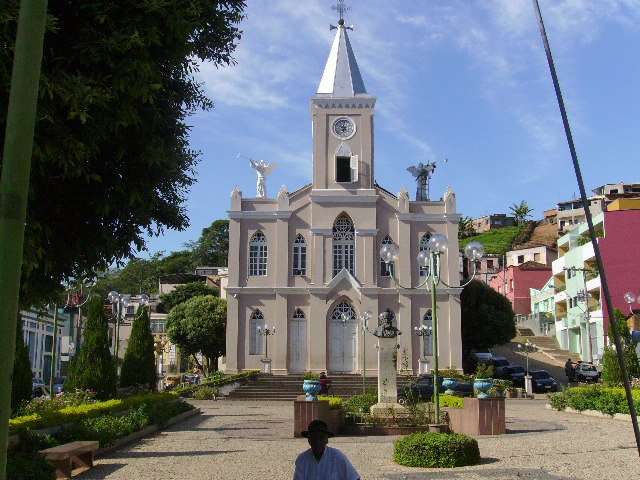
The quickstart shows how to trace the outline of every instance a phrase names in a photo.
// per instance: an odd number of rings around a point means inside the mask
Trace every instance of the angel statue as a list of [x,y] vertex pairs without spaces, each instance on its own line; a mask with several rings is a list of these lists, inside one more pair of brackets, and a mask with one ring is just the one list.
[[429,181],[431,174],[436,168],[435,162],[424,165],[422,162],[415,166],[412,166],[406,169],[415,177],[417,183],[416,196],[416,201],[429,201]]
[[276,163],[271,163],[267,164],[264,160],[256,161],[249,159],[251,167],[256,170],[257,174],[257,191],[256,198],[266,198],[267,195],[266,190],[266,178],[277,165]]

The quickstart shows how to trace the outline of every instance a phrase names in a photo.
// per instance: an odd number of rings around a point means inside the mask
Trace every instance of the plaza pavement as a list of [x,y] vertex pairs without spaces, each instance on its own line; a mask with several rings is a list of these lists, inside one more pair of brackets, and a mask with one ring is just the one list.
[[[483,462],[479,465],[455,469],[423,469],[404,467],[394,464],[392,457],[393,441],[399,437],[381,436],[331,438],[329,444],[345,452],[363,479],[409,480],[462,479],[520,479],[535,480],[580,479],[617,480],[640,478],[640,461],[630,423],[547,410],[545,396],[539,396],[534,400],[507,400],[507,435],[477,437]],[[308,448],[306,439],[293,439],[293,402],[193,401],[202,410],[202,414],[114,452],[97,460],[95,468],[78,476],[78,480],[101,479],[147,479],[160,480],[179,479],[188,480],[211,479],[221,480],[246,479],[284,480],[292,478],[296,455]]]

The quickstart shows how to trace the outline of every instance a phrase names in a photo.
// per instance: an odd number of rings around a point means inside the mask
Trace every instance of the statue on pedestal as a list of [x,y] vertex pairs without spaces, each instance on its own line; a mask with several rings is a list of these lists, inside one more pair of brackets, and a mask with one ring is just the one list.
[[379,338],[394,338],[403,333],[397,329],[393,324],[393,315],[390,311],[385,311],[379,315],[378,326],[373,333],[373,335]]

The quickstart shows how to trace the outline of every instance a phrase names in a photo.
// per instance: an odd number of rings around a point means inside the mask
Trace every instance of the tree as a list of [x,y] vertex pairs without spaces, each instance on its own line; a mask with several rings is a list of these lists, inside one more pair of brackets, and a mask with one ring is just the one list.
[[[225,354],[226,332],[226,318],[227,304],[225,300],[212,295],[194,297],[172,308],[167,318],[166,325],[168,337],[179,348],[182,353],[193,356],[199,368],[206,372],[218,369],[218,357]],[[201,365],[195,355],[200,352],[207,359],[206,365]]]
[[461,216],[458,222],[458,238],[461,239],[470,237],[475,235],[478,233],[475,230],[473,223],[473,219],[470,217]]
[[461,324],[463,361],[466,365],[465,371],[469,370],[470,366],[471,351],[475,349],[484,349],[509,342],[516,335],[515,314],[511,305],[507,298],[497,292],[482,282],[474,279],[462,290],[461,299]]
[[25,401],[31,400],[33,395],[32,386],[33,375],[29,355],[29,349],[24,343],[22,326],[23,322],[21,317],[18,315],[16,334],[16,341],[12,380],[11,403],[11,410],[14,411]]
[[[66,277],[78,277],[102,269],[143,249],[147,234],[160,234],[166,229],[184,230],[188,223],[183,203],[186,192],[195,180],[194,167],[200,154],[189,148],[187,117],[198,110],[212,108],[213,104],[195,78],[199,63],[206,61],[218,67],[234,63],[232,54],[242,34],[237,25],[243,18],[245,2],[241,0],[162,0],[99,0],[88,2],[76,0],[49,0],[35,132],[21,279],[22,299],[25,304],[36,303],[52,294]],[[6,0],[0,16],[0,130],[5,131],[11,67],[17,23],[19,0]]]
[[515,217],[516,223],[520,225],[524,223],[527,218],[531,216],[530,214],[534,209],[529,207],[525,200],[523,200],[518,204],[514,203],[513,206],[509,207]]
[[210,226],[203,229],[200,237],[197,241],[188,243],[185,246],[193,252],[194,259],[199,266],[227,266],[228,260],[229,238],[229,221],[225,219],[220,220],[215,220]]
[[154,339],[151,332],[149,316],[145,307],[139,307],[137,314],[134,320],[128,344],[123,360],[121,369],[120,382],[120,387],[128,387],[145,386],[154,392],[157,387],[157,376],[155,362],[155,350]]
[[78,354],[70,366],[69,373],[65,383],[65,390],[72,391],[76,388],[94,390],[98,399],[106,399],[114,395],[116,390],[116,366],[109,350],[108,333],[108,324],[104,311],[102,299],[97,295],[91,297],[87,303],[87,319],[85,323],[84,341]]
[[[640,378],[640,365],[635,348],[635,344],[632,341],[631,333],[627,324],[625,314],[618,309],[614,309],[614,317],[612,320],[616,322],[620,336],[620,341],[622,345],[627,371],[630,378]],[[604,352],[602,378],[603,382],[609,385],[621,385],[623,382],[622,369],[615,349],[613,346],[606,346]],[[613,330],[610,324],[608,332],[609,339],[613,340]]]
[[208,287],[204,282],[192,282],[187,284],[179,285],[174,291],[160,295],[160,303],[157,310],[161,313],[168,313],[177,305],[185,302],[193,297],[211,295],[218,296],[218,290]]

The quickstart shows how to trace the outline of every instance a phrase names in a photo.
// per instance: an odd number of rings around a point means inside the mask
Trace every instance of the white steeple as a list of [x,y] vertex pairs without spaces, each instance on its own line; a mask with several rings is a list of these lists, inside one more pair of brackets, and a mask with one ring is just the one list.
[[337,31],[316,96],[318,97],[341,98],[351,98],[359,96],[368,96],[346,31],[352,27],[344,27],[344,20],[340,19],[338,27],[331,27],[337,29]]

